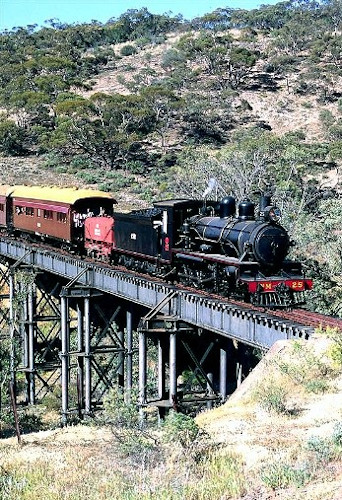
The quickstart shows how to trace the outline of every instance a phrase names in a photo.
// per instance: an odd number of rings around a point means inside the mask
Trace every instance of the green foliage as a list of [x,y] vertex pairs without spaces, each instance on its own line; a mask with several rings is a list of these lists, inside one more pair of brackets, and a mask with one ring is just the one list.
[[106,420],[112,427],[127,429],[135,429],[140,427],[139,414],[137,410],[137,398],[135,394],[130,394],[127,400],[123,392],[120,388],[113,388],[104,400],[104,404]]
[[204,71],[218,79],[218,83],[222,88],[229,87],[235,89],[239,87],[243,80],[257,61],[257,53],[246,48],[235,46],[231,36],[227,34],[221,34],[202,32],[199,36],[195,37],[187,35],[181,38],[176,47],[189,61],[201,62]]
[[342,450],[342,422],[340,421],[341,422],[337,422],[334,427],[332,437],[332,441],[334,445],[341,448],[341,452]]
[[287,391],[283,386],[278,384],[273,381],[269,381],[259,385],[254,392],[254,398],[262,408],[269,412],[274,412],[280,414],[284,414],[288,413],[286,401],[288,395]]
[[136,47],[132,45],[124,45],[120,50],[120,55],[123,56],[129,56],[135,54],[137,51]]
[[165,69],[173,69],[179,65],[183,64],[186,60],[186,58],[184,54],[180,51],[174,48],[171,48],[164,52],[162,57],[161,66]]
[[144,174],[146,170],[146,164],[138,160],[127,162],[125,168],[130,172],[133,174]]
[[[0,34],[0,106],[7,112],[0,118],[0,155],[50,155],[57,159],[55,168],[59,172],[76,173],[86,183],[97,183],[107,190],[121,189],[131,185],[132,179],[106,177],[106,173],[121,169],[141,176],[159,168],[153,157],[170,154],[173,166],[179,156],[175,182],[169,184],[163,179],[152,187],[132,185],[133,189],[142,191],[142,197],[152,202],[161,187],[164,192],[179,192],[200,198],[210,177],[218,179],[218,196],[233,193],[238,200],[261,191],[270,192],[284,212],[283,223],[298,243],[290,255],[301,260],[310,254],[315,282],[310,307],[338,315],[342,314],[340,278],[340,238],[336,226],[327,235],[327,250],[323,248],[324,216],[319,213],[322,200],[333,196],[337,188],[325,182],[325,172],[338,166],[342,157],[342,126],[338,88],[341,69],[342,24],[341,1],[292,0],[251,10],[222,8],[189,22],[178,16],[152,14],[146,8],[132,9],[104,24],[96,22],[72,26],[51,19],[43,29],[36,26],[20,27]],[[326,144],[314,144],[310,137],[288,134],[280,137],[254,127],[256,110],[244,105],[240,93],[241,88],[263,93],[266,98],[278,85],[288,91],[280,106],[282,112],[295,111],[294,102],[301,96],[310,96],[301,106],[308,109],[330,103],[320,116],[321,127],[325,134]],[[113,95],[97,94],[87,98],[99,72],[119,66],[122,74],[117,78],[131,95]],[[131,57],[133,64],[125,64],[123,56],[165,41],[165,35],[174,30],[181,34],[180,39],[161,54],[162,73],[155,69],[155,55],[152,51],[145,56],[146,67],[139,69],[140,58]],[[117,43],[123,44],[119,61],[112,46]],[[193,149],[208,144],[216,149]],[[261,122],[257,124],[270,129],[270,124]],[[268,75],[260,72],[261,64]]]
[[[185,151],[179,162],[180,168],[176,172],[177,186],[181,189],[188,189],[191,196],[197,196],[205,190],[210,177],[216,178],[221,189],[220,196],[225,193],[232,193],[238,201],[246,197],[254,197],[253,193],[263,191],[273,193],[274,199],[284,208],[284,213],[289,214],[289,203],[295,205],[302,202],[303,190],[303,175],[309,171],[309,162],[313,163],[322,153],[319,149],[303,144],[301,137],[287,136],[280,138],[267,131],[256,129],[249,129],[231,134],[231,144],[224,146],[217,154],[207,149],[198,150],[190,149]],[[192,165],[192,177],[188,175],[189,170],[188,165]],[[295,210],[294,217],[298,218],[298,205]],[[182,178],[185,174],[187,178],[187,182]]]
[[260,477],[266,486],[274,490],[287,488],[291,486],[300,487],[307,483],[311,477],[311,473],[308,467],[304,465],[304,466],[297,468],[280,461],[277,461],[266,464],[260,472]]
[[25,133],[23,129],[10,120],[0,120],[0,152],[6,155],[12,155],[14,156],[23,155],[26,151],[24,144],[25,137]]
[[280,74],[284,73],[290,70],[295,68],[296,64],[298,63],[298,59],[292,55],[283,54],[285,55],[279,55],[268,59],[264,67],[266,72],[272,72]]
[[158,460],[159,455],[158,453],[157,442],[153,435],[146,432],[147,424],[142,421],[142,415],[138,412],[137,397],[135,393],[126,394],[119,388],[113,388],[104,400],[105,416],[105,423],[111,427],[112,431],[118,442],[119,450],[121,454],[128,457],[133,461],[139,463],[143,461],[150,461]]
[[289,361],[285,360],[281,357],[275,360],[275,364],[280,371],[287,376],[296,384],[300,385],[309,393],[321,394],[325,392],[329,389],[329,383],[328,376],[331,371],[326,360],[322,359],[322,357],[315,354],[310,346],[306,342],[300,341],[296,341],[291,344],[291,358]]
[[313,456],[315,461],[317,461],[320,466],[325,465],[332,461],[340,459],[342,454],[342,425],[341,421],[337,421],[334,426],[332,433],[328,437],[311,436],[308,440],[305,446],[306,450],[310,452]]
[[182,414],[171,411],[167,416],[164,421],[163,426],[164,438],[166,442],[173,443],[179,443],[184,449],[188,449],[193,443],[200,434],[200,430],[194,419],[187,415]]
[[340,330],[336,329],[330,329],[332,328],[328,329],[327,329],[325,333],[332,342],[332,344],[330,348],[329,349],[328,353],[337,369],[340,370],[342,366],[342,338]]

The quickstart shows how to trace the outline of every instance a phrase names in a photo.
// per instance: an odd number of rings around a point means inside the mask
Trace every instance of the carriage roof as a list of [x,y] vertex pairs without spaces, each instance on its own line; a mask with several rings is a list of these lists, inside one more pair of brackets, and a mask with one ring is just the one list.
[[7,190],[7,195],[10,195],[14,198],[21,198],[64,203],[72,205],[82,199],[92,199],[97,198],[111,200],[115,203],[117,203],[110,194],[97,190],[84,189],[51,187],[29,186],[15,186],[12,188]]

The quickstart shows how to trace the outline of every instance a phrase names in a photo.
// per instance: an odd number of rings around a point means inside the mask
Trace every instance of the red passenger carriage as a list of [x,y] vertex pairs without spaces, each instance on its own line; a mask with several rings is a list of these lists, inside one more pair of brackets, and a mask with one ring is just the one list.
[[[0,192],[0,224],[5,225],[16,232],[22,232],[26,234],[34,234],[41,237],[75,244],[76,246],[84,241],[84,222],[86,218],[95,215],[112,214],[114,201],[109,193],[83,189],[27,186],[16,186],[7,190],[3,186]],[[1,212],[2,204],[5,210]]]

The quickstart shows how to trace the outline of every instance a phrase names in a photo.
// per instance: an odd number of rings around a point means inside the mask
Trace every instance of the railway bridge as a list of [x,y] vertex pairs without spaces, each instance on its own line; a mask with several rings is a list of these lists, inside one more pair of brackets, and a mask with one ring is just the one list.
[[74,412],[81,416],[90,415],[101,405],[108,390],[116,384],[123,387],[128,397],[134,388],[134,380],[138,380],[139,403],[141,408],[152,404],[158,407],[161,414],[169,407],[183,407],[194,403],[209,407],[216,401],[224,401],[245,370],[243,353],[250,348],[266,350],[276,341],[282,339],[309,338],[313,329],[234,302],[184,289],[171,284],[72,256],[40,246],[16,241],[3,237],[0,240],[1,278],[2,298],[0,312],[2,335],[8,335],[13,346],[11,360],[13,374],[24,373],[26,382],[26,403],[32,404],[54,391],[61,392],[62,419],[65,423]]

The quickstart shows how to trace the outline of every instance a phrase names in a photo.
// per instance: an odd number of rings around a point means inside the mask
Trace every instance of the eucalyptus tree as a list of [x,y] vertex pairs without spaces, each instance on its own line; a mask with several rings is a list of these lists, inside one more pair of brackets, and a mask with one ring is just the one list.
[[257,61],[258,55],[252,51],[235,43],[233,37],[228,33],[219,34],[212,32],[201,32],[198,37],[190,34],[186,35],[180,39],[176,48],[184,53],[188,61],[188,65],[198,64],[204,73],[215,78],[218,82],[222,89],[228,87],[235,89],[239,87]]
[[123,96],[118,94],[112,96],[100,93],[92,96],[89,100],[79,97],[66,99],[58,103],[56,107],[57,125],[51,136],[48,144],[58,154],[70,160],[72,155],[81,155],[91,160],[95,165],[108,170],[122,168],[128,160],[134,159],[143,153],[143,140],[154,126],[154,114],[141,97],[136,95]]

